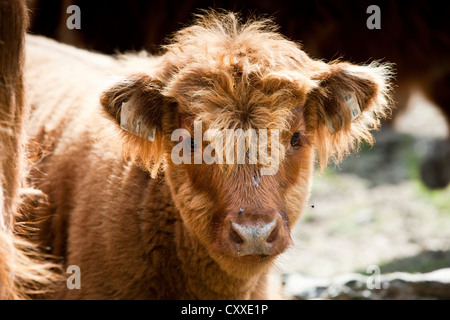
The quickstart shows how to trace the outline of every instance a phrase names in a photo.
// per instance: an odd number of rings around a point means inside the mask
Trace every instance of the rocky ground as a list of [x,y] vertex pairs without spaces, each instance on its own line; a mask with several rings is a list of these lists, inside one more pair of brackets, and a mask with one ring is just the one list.
[[[294,247],[280,258],[277,271],[292,294],[297,291],[291,288],[299,285],[298,279],[315,279],[320,284],[333,282],[336,276],[343,277],[347,274],[356,272],[366,277],[371,275],[370,266],[377,265],[382,274],[400,271],[411,273],[424,273],[443,268],[450,267],[450,186],[443,190],[430,191],[421,182],[419,172],[420,162],[434,141],[445,138],[448,133],[445,123],[437,110],[417,94],[412,100],[405,114],[398,118],[391,129],[386,125],[376,136],[377,144],[372,148],[364,148],[356,155],[350,157],[337,167],[331,166],[322,174],[315,177],[308,207],[293,231]],[[443,273],[444,277],[450,278],[450,272]],[[384,298],[379,293],[371,298]],[[294,285],[292,279],[297,279]],[[333,295],[324,295],[329,298]]]
[[301,300],[312,299],[355,300],[410,299],[450,299],[450,267],[427,273],[410,273],[400,272],[378,275],[367,276],[355,273],[345,274],[328,279],[310,277],[299,274],[288,274],[284,280],[286,284],[285,290],[292,298]]

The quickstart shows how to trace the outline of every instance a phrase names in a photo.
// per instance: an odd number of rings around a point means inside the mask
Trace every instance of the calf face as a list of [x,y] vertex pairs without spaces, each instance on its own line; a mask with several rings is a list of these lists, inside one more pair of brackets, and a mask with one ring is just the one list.
[[[193,234],[207,249],[209,253],[227,272],[242,276],[260,266],[264,266],[291,244],[290,230],[299,217],[308,199],[314,159],[318,159],[323,169],[329,156],[339,160],[363,139],[372,142],[369,130],[378,127],[378,118],[387,114],[388,68],[380,65],[358,66],[346,63],[326,63],[309,58],[298,45],[284,38],[276,32],[269,21],[255,21],[241,24],[233,14],[209,14],[199,18],[196,24],[177,33],[163,56],[158,70],[131,75],[103,93],[101,102],[108,116],[121,128],[124,150],[127,155],[138,161],[155,176],[161,168],[170,186],[173,199],[189,233]],[[185,162],[173,161],[181,149]],[[227,158],[230,152],[235,152],[235,157]],[[212,143],[215,147],[213,152],[209,149]]]

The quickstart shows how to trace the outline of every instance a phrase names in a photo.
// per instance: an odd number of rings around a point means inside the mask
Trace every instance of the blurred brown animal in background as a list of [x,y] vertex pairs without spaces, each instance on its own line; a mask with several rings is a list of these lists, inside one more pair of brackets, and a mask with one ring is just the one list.
[[23,129],[27,114],[25,100],[23,79],[24,39],[27,22],[27,14],[24,1],[15,0],[0,0],[0,7],[0,299],[25,299],[40,293],[45,287],[49,287],[52,276],[50,265],[42,262],[34,247],[16,234],[18,231],[25,232],[27,228],[19,228],[17,221],[22,201],[25,171],[24,166],[25,157],[24,147],[25,141]]
[[[26,88],[33,110],[27,131],[42,148],[31,170],[30,183],[48,196],[49,206],[36,214],[46,218],[41,227],[39,240],[51,249],[50,253],[63,257],[63,266],[78,265],[82,273],[81,290],[69,290],[63,281],[52,298],[99,299],[255,299],[276,297],[267,280],[268,273],[276,257],[291,245],[290,230],[299,218],[309,196],[314,159],[324,168],[330,157],[339,161],[362,141],[372,142],[371,130],[379,127],[380,119],[390,113],[389,93],[391,70],[389,66],[376,63],[360,66],[344,62],[327,63],[312,59],[295,43],[284,38],[270,20],[241,21],[235,14],[211,12],[198,17],[194,24],[177,32],[159,57],[143,53],[112,57],[73,48],[42,37],[27,36]],[[203,128],[224,132],[228,129],[261,129],[278,130],[280,147],[279,170],[272,175],[260,175],[261,164],[175,164],[171,159],[172,150],[180,142],[171,140],[173,131],[183,127],[192,135],[195,120],[202,121]],[[206,148],[200,140],[189,144],[192,157]],[[351,107],[356,106],[361,114],[353,120]],[[124,107],[132,118],[123,121]],[[139,120],[140,128],[129,128]]]
[[[330,60],[340,58],[354,62],[363,62],[371,59],[388,61],[396,64],[397,76],[394,82],[395,94],[394,99],[399,107],[394,110],[394,118],[405,109],[412,92],[420,90],[438,107],[450,128],[450,21],[447,17],[450,7],[447,3],[441,1],[417,0],[408,1],[368,0],[343,1],[337,0],[303,1],[217,0],[213,4],[218,8],[268,14],[275,17],[281,28],[282,33],[292,39],[301,41],[310,55]],[[106,52],[147,49],[155,52],[168,36],[189,21],[192,12],[212,5],[210,1],[204,0],[178,1],[143,1],[135,0],[113,3],[106,1],[68,0],[55,2],[32,0],[30,6],[33,13],[32,30],[76,46]],[[450,139],[433,146],[422,163],[422,179],[429,188],[444,188],[450,180]],[[67,7],[73,3],[82,9],[82,30],[70,30],[66,28]],[[367,9],[371,5],[378,5],[381,11],[381,29],[370,30],[366,27]]]

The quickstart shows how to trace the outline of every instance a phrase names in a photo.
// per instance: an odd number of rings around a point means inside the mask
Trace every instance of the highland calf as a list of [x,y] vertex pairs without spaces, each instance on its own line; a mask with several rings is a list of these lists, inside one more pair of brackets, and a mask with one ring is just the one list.
[[[284,38],[268,20],[240,21],[235,14],[211,12],[198,17],[196,23],[176,33],[162,55],[156,57],[143,53],[113,57],[87,52],[40,37],[28,36],[26,72],[27,93],[33,109],[27,132],[39,146],[28,182],[48,196],[48,206],[40,209],[29,219],[42,219],[39,242],[50,248],[50,253],[61,256],[63,266],[78,265],[81,271],[81,290],[69,290],[64,281],[50,298],[93,299],[241,299],[274,297],[267,283],[268,271],[278,255],[291,245],[290,230],[299,218],[308,198],[315,158],[324,168],[330,157],[338,161],[362,141],[372,142],[370,130],[379,127],[379,118],[389,114],[389,66],[373,63],[364,67],[342,62],[327,63],[309,58],[297,44]],[[278,150],[278,170],[272,174],[260,175],[265,161],[251,162],[248,143],[245,163],[175,164],[172,160],[173,151],[180,141],[172,141],[173,131],[182,128],[191,135],[178,138],[189,145],[190,158],[207,148],[205,141],[193,140],[195,121],[201,122],[203,132],[224,133],[230,129],[277,131],[278,139],[266,143],[269,150]],[[210,135],[208,141],[214,141],[217,135]],[[215,145],[235,143],[227,140]]]

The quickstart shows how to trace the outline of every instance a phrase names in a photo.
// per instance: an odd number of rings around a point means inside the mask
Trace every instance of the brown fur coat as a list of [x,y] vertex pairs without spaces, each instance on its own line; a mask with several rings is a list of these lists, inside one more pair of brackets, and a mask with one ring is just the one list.
[[[161,57],[152,57],[143,53],[116,58],[79,50],[41,37],[27,36],[26,90],[33,110],[27,132],[35,141],[30,147],[37,159],[31,168],[30,183],[48,196],[48,204],[36,212],[32,219],[42,219],[39,241],[50,248],[50,253],[62,257],[63,266],[78,265],[81,271],[81,289],[68,290],[65,282],[59,283],[52,298],[91,299],[241,299],[274,297],[267,281],[268,271],[278,255],[291,243],[289,231],[298,219],[308,198],[315,155],[324,167],[328,158],[332,156],[339,160],[361,140],[372,141],[369,130],[378,127],[380,117],[388,113],[388,68],[375,64],[363,67],[342,63],[326,63],[310,59],[296,44],[279,35],[268,21],[240,22],[234,15],[213,13],[199,18],[196,24],[179,32]],[[192,119],[202,120],[205,126],[222,130],[229,128],[278,129],[281,133],[281,163],[277,174],[263,177],[260,184],[252,185],[254,168],[250,165],[241,166],[175,165],[170,160],[170,153],[175,143],[170,140],[171,133],[180,126],[192,130]],[[229,236],[231,221],[239,223],[267,223],[270,219],[276,222],[272,252],[267,257],[257,255],[239,256],[239,241]],[[156,128],[155,141],[149,141],[119,129],[120,113],[124,103],[129,103],[143,118],[143,129],[147,136],[152,128]],[[358,103],[363,115],[353,122],[343,99],[349,91]],[[305,140],[292,142],[297,131]]]

